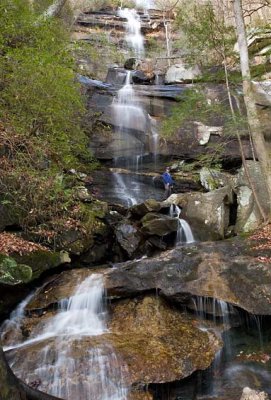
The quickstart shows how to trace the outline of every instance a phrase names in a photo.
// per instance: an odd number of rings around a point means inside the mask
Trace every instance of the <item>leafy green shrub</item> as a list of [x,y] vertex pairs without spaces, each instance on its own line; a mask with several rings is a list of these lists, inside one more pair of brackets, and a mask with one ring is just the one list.
[[84,100],[74,74],[75,61],[72,57],[68,32],[61,20],[52,18],[47,20],[41,18],[37,10],[31,8],[28,0],[2,0],[0,4],[0,120],[0,182],[1,202],[11,206],[17,212],[19,221],[22,225],[37,224],[55,216],[65,213],[73,203],[72,190],[66,186],[64,172],[72,168],[88,171],[96,165],[88,149],[88,139],[81,127],[81,120],[85,110]]

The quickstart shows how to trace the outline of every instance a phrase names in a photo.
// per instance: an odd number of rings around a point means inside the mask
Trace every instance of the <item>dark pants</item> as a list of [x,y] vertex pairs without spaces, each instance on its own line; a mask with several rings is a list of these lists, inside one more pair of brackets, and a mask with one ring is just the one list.
[[166,200],[171,194],[172,190],[172,186],[169,184],[165,184],[164,187],[165,187],[165,191],[164,196]]

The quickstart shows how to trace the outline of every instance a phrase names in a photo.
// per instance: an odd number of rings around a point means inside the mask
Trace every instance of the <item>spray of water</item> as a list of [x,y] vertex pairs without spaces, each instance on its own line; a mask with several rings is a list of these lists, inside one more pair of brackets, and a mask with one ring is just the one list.
[[48,321],[46,326],[42,325],[39,334],[16,347],[29,346],[31,355],[31,345],[39,342],[39,348],[35,345],[33,351],[38,352],[37,361],[33,364],[30,357],[17,366],[16,355],[13,364],[14,373],[29,384],[34,381],[39,383],[39,390],[67,400],[127,400],[127,389],[123,383],[122,372],[119,361],[112,346],[105,340],[96,345],[88,345],[85,351],[81,349],[80,344],[91,338],[100,336],[108,332],[106,325],[106,308],[104,300],[104,288],[102,274],[92,274],[81,283],[70,298],[60,302],[57,314]]
[[179,221],[179,225],[177,233],[176,241],[176,245],[180,244],[181,243],[191,243],[195,242],[195,240],[190,226],[186,220],[179,218],[180,214],[181,214],[181,210],[177,205],[171,204],[170,209],[170,216],[172,217],[176,217]]
[[131,9],[125,8],[118,11],[119,16],[127,20],[126,25],[126,34],[125,39],[128,46],[133,50],[134,54],[138,57],[144,57],[144,38],[141,32],[141,21],[139,15],[135,9]]

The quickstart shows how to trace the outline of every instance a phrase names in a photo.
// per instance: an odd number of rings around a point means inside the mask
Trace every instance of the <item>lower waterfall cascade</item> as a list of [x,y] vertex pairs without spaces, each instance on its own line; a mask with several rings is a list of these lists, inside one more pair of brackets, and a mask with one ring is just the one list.
[[[40,346],[40,365],[29,365],[27,361],[17,368],[10,362],[17,376],[32,386],[34,382],[39,382],[39,390],[67,400],[90,400],[94,399],[101,400],[126,400],[128,391],[123,383],[122,374],[117,357],[112,346],[108,343],[102,345],[93,346],[79,357],[75,357],[73,353],[82,339],[99,337],[104,334],[109,334],[106,325],[106,306],[104,298],[103,276],[99,274],[92,274],[77,286],[72,297],[60,301],[56,316],[50,317],[46,326],[37,327],[37,334],[24,341],[11,344],[4,349],[9,352],[13,349],[36,345]],[[84,367],[84,376],[76,376],[82,363]],[[6,336],[5,331],[8,327],[6,322],[2,327],[2,337]],[[27,303],[29,299],[20,305],[21,310]]]

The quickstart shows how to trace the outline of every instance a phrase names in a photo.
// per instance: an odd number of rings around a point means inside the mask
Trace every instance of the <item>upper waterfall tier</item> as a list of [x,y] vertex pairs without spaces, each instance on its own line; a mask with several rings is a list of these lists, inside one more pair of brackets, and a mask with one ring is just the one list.
[[126,26],[126,31],[125,40],[127,44],[133,51],[136,56],[140,57],[144,56],[144,38],[141,32],[141,21],[139,15],[135,9],[130,9],[127,8],[118,10],[118,15],[122,18],[127,19]]

